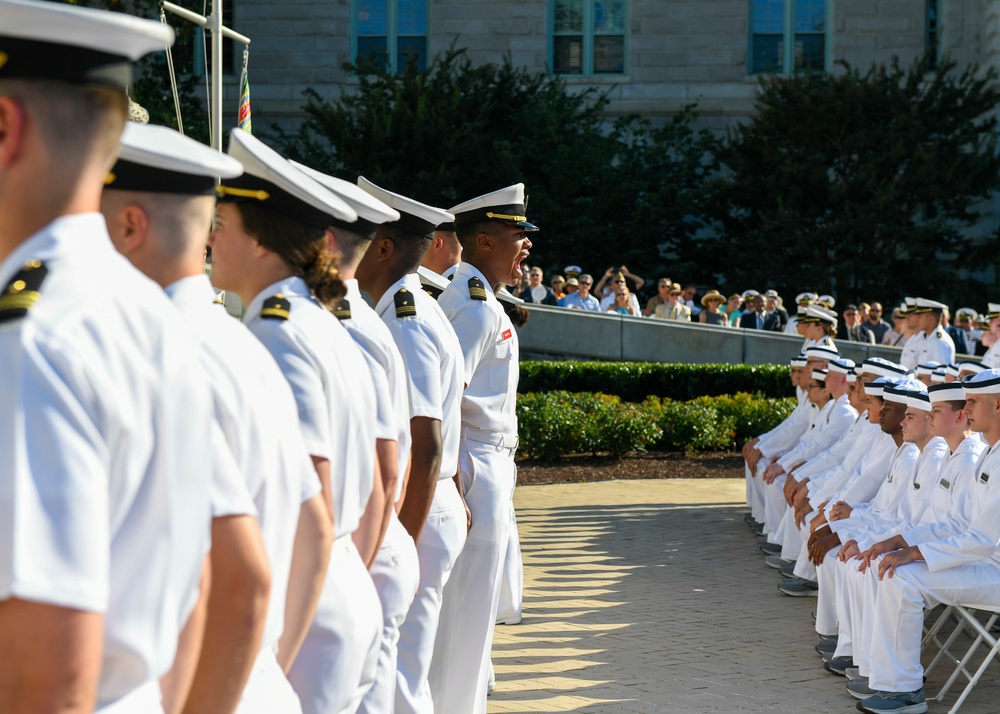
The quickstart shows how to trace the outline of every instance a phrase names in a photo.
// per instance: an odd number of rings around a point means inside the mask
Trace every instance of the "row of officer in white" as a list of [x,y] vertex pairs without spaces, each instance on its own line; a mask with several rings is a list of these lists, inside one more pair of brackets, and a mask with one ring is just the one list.
[[115,160],[126,113],[132,61],[172,44],[173,31],[159,23],[52,3],[0,0],[0,287],[0,464],[3,474],[0,499],[0,707],[13,711],[91,712],[138,712],[161,711],[159,680],[174,662],[181,630],[194,611],[210,535],[210,492],[214,459],[212,398],[197,343],[162,290],[114,251],[98,208],[104,181]]
[[[203,368],[212,385],[216,418],[225,439],[213,449],[225,469],[217,468],[212,491],[213,510],[210,588],[203,642],[187,704],[187,711],[231,711],[242,696],[241,712],[298,712],[297,699],[275,658],[284,631],[286,642],[300,642],[313,618],[316,600],[286,603],[286,592],[318,592],[323,576],[323,568],[298,568],[291,586],[293,550],[298,563],[326,563],[332,531],[320,493],[320,486],[303,441],[294,396],[273,358],[250,331],[215,302],[215,294],[203,268],[204,247],[214,211],[217,178],[230,179],[244,173],[240,162],[164,127],[129,124],[123,134],[121,156],[107,177],[101,205],[114,246],[145,274],[163,287],[203,345]],[[186,669],[180,659],[174,669]]]
[[332,219],[351,222],[358,217],[353,209],[249,134],[237,129],[231,133],[228,152],[244,164],[245,174],[220,184],[215,228],[210,237],[213,257],[212,283],[237,294],[247,307],[243,320],[276,360],[294,393],[307,452],[311,455],[333,525],[334,542],[315,617],[297,655],[279,650],[279,656],[306,714],[355,711],[374,681],[383,622],[380,604],[367,566],[377,553],[385,494],[378,463],[375,389],[368,363],[345,327],[331,312],[343,291],[325,232]]
[[942,326],[942,315],[947,306],[939,302],[923,298],[913,298],[907,297],[899,310],[905,315],[908,326],[912,333],[904,345],[900,363],[910,370],[915,370],[919,364],[931,362],[946,364],[954,362],[956,351],[954,342]]

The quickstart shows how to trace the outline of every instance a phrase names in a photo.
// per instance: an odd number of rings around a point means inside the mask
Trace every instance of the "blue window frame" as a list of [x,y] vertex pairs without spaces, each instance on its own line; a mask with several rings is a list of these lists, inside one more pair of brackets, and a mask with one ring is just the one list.
[[811,71],[824,71],[827,67],[828,3],[824,0],[750,0],[750,47],[748,69],[751,74],[766,73],[777,73],[788,74]]
[[626,71],[628,6],[627,0],[550,0],[550,65],[554,74],[577,75],[622,74]]
[[926,0],[925,11],[925,50],[928,56],[931,67],[936,67],[940,59],[940,5],[939,0]]
[[418,69],[427,68],[427,0],[354,0],[353,4],[353,55],[357,64],[363,68],[385,67],[394,68],[396,72],[402,72],[411,58],[415,61]]

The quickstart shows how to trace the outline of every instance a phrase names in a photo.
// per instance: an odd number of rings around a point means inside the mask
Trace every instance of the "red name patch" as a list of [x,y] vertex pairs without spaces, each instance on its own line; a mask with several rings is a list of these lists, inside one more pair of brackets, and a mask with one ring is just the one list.
[[506,340],[511,338],[512,337],[512,333],[510,329],[503,331],[502,336],[503,340]]

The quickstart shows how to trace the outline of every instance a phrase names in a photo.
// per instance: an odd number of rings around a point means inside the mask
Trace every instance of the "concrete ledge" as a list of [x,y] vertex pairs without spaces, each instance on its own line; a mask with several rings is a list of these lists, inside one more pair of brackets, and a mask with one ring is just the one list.
[[[628,317],[610,313],[594,313],[549,306],[527,304],[531,317],[524,327],[518,329],[521,355],[554,359],[591,359],[613,361],[643,361],[669,363],[716,363],[785,364],[800,351],[803,341],[799,336],[690,323]],[[839,353],[859,363],[872,355],[899,362],[901,348],[838,341]]]

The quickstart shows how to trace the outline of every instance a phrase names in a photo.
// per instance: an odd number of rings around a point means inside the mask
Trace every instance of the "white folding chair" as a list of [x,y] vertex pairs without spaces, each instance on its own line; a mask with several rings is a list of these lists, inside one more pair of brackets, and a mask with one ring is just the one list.
[[[976,637],[950,677],[936,697],[940,703],[960,674],[969,681],[948,714],[956,714],[991,662],[1000,655],[1000,638],[989,631],[1000,616],[1000,605],[954,605],[953,610],[961,619],[955,630],[945,643],[944,648],[950,646],[961,631],[968,627],[975,631]],[[974,673],[968,668],[973,657],[983,642],[989,643],[990,650]],[[984,624],[976,617],[979,612],[987,613],[988,617]],[[932,664],[936,664],[938,657]]]

